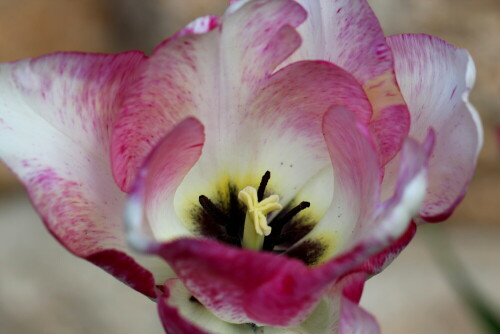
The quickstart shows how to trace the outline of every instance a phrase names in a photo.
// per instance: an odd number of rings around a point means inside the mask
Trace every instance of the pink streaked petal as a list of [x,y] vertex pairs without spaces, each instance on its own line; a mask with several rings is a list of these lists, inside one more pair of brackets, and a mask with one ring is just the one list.
[[[181,288],[179,286],[178,280],[173,279],[168,281],[164,288],[164,293],[158,291],[157,300],[158,312],[163,326],[167,334],[182,334],[186,333],[195,334],[212,334],[201,329],[189,321],[182,315],[177,307],[172,305],[171,301],[172,297],[172,293],[171,289]],[[186,304],[190,302],[189,297]]]
[[412,218],[418,211],[422,202],[426,187],[426,168],[432,147],[434,137],[432,131],[425,142],[421,145],[411,139],[407,139],[403,148],[401,164],[396,189],[392,197],[379,205],[368,223],[363,224],[338,250],[342,252],[329,261],[314,268],[323,277],[335,277],[339,272],[348,273],[359,271],[362,264],[373,256],[396,242],[407,230]]
[[[343,105],[352,110],[355,118],[363,123],[367,123],[371,116],[371,107],[362,88],[352,76],[335,65],[322,61],[296,62],[280,70],[263,82],[260,90],[232,126],[225,129],[223,135],[226,139],[221,142],[216,141],[219,151],[205,150],[199,162],[190,173],[177,192],[179,196],[196,200],[200,194],[193,193],[193,189],[211,189],[210,182],[217,178],[217,173],[226,172],[232,180],[246,179],[247,174],[253,173],[257,178],[255,187],[267,169],[273,173],[269,186],[277,191],[283,203],[288,203],[316,175],[331,165],[321,128],[323,115],[332,105]],[[313,198],[305,198],[319,208],[319,201],[326,201],[325,206],[329,206],[333,192],[327,187],[322,187],[327,193],[307,193]],[[215,141],[214,134],[207,133],[207,140]],[[241,189],[250,184],[234,184]],[[213,159],[218,156],[216,161],[220,164],[215,164]],[[213,176],[208,172],[213,169]],[[334,177],[332,172],[329,177]]]
[[86,257],[87,260],[103,269],[110,274],[129,285],[132,288],[152,298],[154,298],[156,294],[154,289],[155,283],[155,279],[150,271],[147,270],[128,255],[120,251],[113,249],[109,249],[94,253]]
[[193,298],[191,293],[185,288],[181,280],[177,279],[170,279],[165,284],[164,292],[158,294],[158,308],[161,320],[167,334],[182,334],[186,333],[193,334],[250,334],[255,332],[250,323],[239,325],[226,322],[218,318],[209,311],[203,305]]
[[330,244],[335,246],[327,250],[321,262],[338,253],[349,239],[371,221],[375,207],[379,201],[378,196],[382,174],[377,153],[366,126],[358,122],[354,113],[343,107],[337,106],[330,109],[323,117],[322,133],[327,144],[333,170],[335,186],[332,203],[329,210],[325,216],[310,234],[287,252],[292,255],[312,241],[324,238],[332,239]]
[[232,5],[237,3],[248,2],[248,0],[229,0],[229,4]]
[[114,182],[111,174],[108,149],[110,132],[122,96],[120,92],[130,79],[131,75],[144,58],[142,53],[131,52],[117,55],[101,55],[70,53],[62,53],[5,64],[0,67],[0,86],[2,94],[0,109],[0,153],[3,160],[20,179],[26,188],[34,206],[42,218],[48,230],[71,252],[99,265],[117,277],[145,294],[152,296],[151,275],[126,254],[126,242],[119,213],[123,210],[125,197]]
[[188,118],[180,123],[160,141],[147,158],[136,179],[127,204],[126,216],[127,236],[130,243],[134,248],[140,251],[147,251],[149,244],[157,240],[165,241],[182,236],[189,236],[190,232],[177,218],[174,207],[174,194],[185,176],[198,159],[202,150],[204,139],[204,131],[203,126],[196,118]]
[[141,69],[142,73],[126,92],[127,98],[122,107],[119,119],[114,129],[111,152],[114,175],[117,182],[123,190],[129,190],[132,182],[147,154],[172,127],[181,120],[191,115],[200,118],[207,130],[207,143],[206,150],[217,151],[210,143],[226,142],[225,138],[215,138],[208,141],[208,135],[217,135],[231,129],[242,113],[241,108],[250,101],[256,89],[260,88],[260,82],[272,73],[276,66],[292,53],[300,44],[300,38],[293,28],[305,20],[306,14],[300,6],[289,0],[264,1],[260,0],[247,3],[239,9],[224,16],[218,29],[214,29],[205,34],[189,34],[164,42],[144,64]]
[[338,283],[342,288],[342,296],[357,304],[360,301],[364,287],[364,284],[367,278],[367,274],[364,272],[356,272],[343,277],[342,280]]
[[303,322],[297,326],[289,328],[289,332],[277,327],[268,328],[263,332],[266,334],[299,334],[338,334],[341,320],[342,302],[346,297],[345,296],[349,294],[358,300],[362,291],[366,274],[362,273],[355,273],[343,277],[335,282],[334,284],[330,284],[321,300],[309,317]]
[[377,236],[375,243],[382,246],[378,248],[378,252],[360,268],[370,274],[377,274],[397,256],[411,240],[416,232],[416,226],[413,219],[415,216],[414,211],[421,206],[423,195],[422,191],[426,188],[427,182],[428,165],[435,143],[435,133],[431,128],[424,142],[420,144],[411,138],[407,138],[397,161],[398,165],[397,177],[392,188],[392,197],[379,205],[377,218],[373,224],[380,231],[368,230],[367,234],[372,234]]
[[358,82],[351,74],[334,64],[323,61],[300,61],[289,65],[275,73],[263,86],[260,93],[255,96],[255,100],[250,108],[261,121],[274,122],[281,117],[290,118],[290,125],[296,128],[300,125],[311,128],[300,129],[309,134],[318,130],[322,123],[324,113],[332,106],[337,105],[344,106],[354,113],[356,120],[364,124],[368,124],[372,115],[371,106],[364,91]]
[[373,124],[370,128],[381,157],[381,162],[385,164],[398,152],[408,132],[410,124],[409,114],[402,96],[399,90],[394,73],[394,66],[392,53],[385,40],[384,34],[376,17],[368,4],[366,0],[341,0],[337,1],[327,0],[314,1],[298,0],[308,13],[308,19],[298,30],[302,37],[303,43],[299,49],[286,63],[294,62],[298,60],[321,59],[331,62],[343,68],[354,76],[363,86],[373,107]]
[[227,246],[208,239],[180,239],[169,243],[160,245],[153,251],[165,259],[172,267],[184,284],[199,301],[213,313],[223,320],[235,323],[245,323],[250,322],[275,326],[293,326],[304,320],[322,296],[320,289],[310,283],[312,278],[306,275],[308,268],[299,261],[265,252],[255,252]]
[[[328,288],[322,303],[326,300],[330,306],[328,319],[324,319],[316,326],[324,330],[311,331],[311,333],[338,334],[365,333],[379,333],[372,330],[379,327],[374,318],[358,306],[366,277],[366,273],[360,272],[356,273],[352,273],[341,278]],[[323,306],[323,313],[325,311]]]
[[341,303],[341,307],[340,326],[339,334],[380,334],[380,328],[375,318],[370,314],[358,305],[347,298],[343,298]]
[[221,49],[227,68],[237,70],[233,79],[241,79],[237,84],[243,83],[251,86],[262,79],[262,74],[271,74],[277,66],[293,53],[299,46],[302,41],[294,29],[292,33],[284,33],[283,29],[295,28],[305,21],[307,15],[303,8],[293,1],[283,0],[269,1],[261,0],[247,2],[238,10],[224,17],[224,22],[226,31],[221,34]]
[[289,328],[286,328],[290,331],[283,331],[283,329],[278,327],[270,327],[266,328],[265,334],[334,334],[338,333],[339,307],[338,298],[333,298],[330,296],[324,296],[313,311],[308,317],[307,319],[297,326]]
[[340,314],[339,305],[339,301],[343,294],[337,289],[323,298],[308,318],[298,326],[285,328],[279,327],[270,327],[266,326],[258,327],[250,323],[240,324],[232,324],[219,319],[194,298],[191,293],[187,290],[179,279],[169,279],[165,285],[165,292],[158,294],[158,307],[161,319],[167,334],[182,334],[186,333],[199,334],[249,334],[254,333],[257,328],[259,333],[264,334],[333,334],[338,333],[338,321]]
[[293,61],[300,59],[322,59],[336,64],[351,73],[363,84],[367,83],[393,69],[393,63],[391,51],[388,47],[381,26],[367,1],[363,0],[320,0],[316,1],[298,0],[297,2],[305,8],[308,14],[307,21],[297,29],[303,38],[303,44],[293,57]]
[[[148,251],[164,258],[174,270],[187,288],[205,307],[222,320],[237,324],[251,323],[273,326],[298,326],[311,315],[334,282],[360,265],[373,249],[373,245],[364,244],[325,265],[309,268],[297,260],[266,252],[257,252],[236,248],[207,239],[179,239],[169,243],[157,244]],[[345,291],[345,295],[354,300],[361,295],[363,273],[356,273],[357,278],[349,289]]]
[[[410,124],[410,120],[407,106],[402,104],[396,104],[398,105],[387,106],[382,109],[377,110],[377,106],[373,106],[375,115],[368,128],[373,135],[379,153],[381,158],[381,163],[385,165],[399,152],[409,129]],[[367,91],[369,97],[371,101],[370,92]]]
[[407,138],[400,153],[398,176],[393,196],[379,205],[375,223],[370,226],[367,231],[367,235],[375,236],[377,239],[386,241],[384,248],[392,244],[404,234],[412,223],[412,219],[421,208],[427,186],[428,165],[435,145],[435,134],[431,128],[425,139],[421,144],[411,138]]
[[[220,23],[219,17],[212,15],[207,15],[194,20],[185,27],[171,37],[171,38],[177,38],[181,37],[185,35],[194,34],[202,34],[207,33],[212,30],[218,27]],[[161,44],[155,49],[161,48],[163,44]],[[168,40],[164,42],[165,44]]]
[[368,218],[371,210],[379,200],[378,195],[382,172],[372,139],[365,127],[357,122],[352,111],[342,107],[334,107],[323,116],[323,131],[330,155],[332,165],[334,169],[335,185],[335,192],[332,207],[342,207],[343,212],[334,211],[335,214],[340,213],[349,215],[349,210],[359,212],[359,217],[349,219],[350,222],[361,222]]
[[413,221],[408,227],[404,234],[387,248],[376,254],[369,259],[365,262],[363,264],[360,269],[361,270],[371,275],[374,275],[379,273],[392,262],[411,241],[415,235],[417,230],[416,224]]
[[[333,282],[361,263],[359,258],[354,258],[351,253],[339,258],[335,264],[336,268],[331,265],[327,268],[323,267],[309,268],[299,261],[267,252],[256,252],[235,248],[206,239],[182,239],[158,246],[151,250],[164,258],[174,269],[190,292],[206,307],[221,319],[235,323],[251,322],[273,326],[304,326],[302,322],[310,316]],[[350,296],[355,299],[356,294],[352,288]]]
[[468,95],[474,83],[475,73],[474,65],[467,51],[450,45],[439,39],[424,35],[396,35],[387,39],[395,57],[396,75],[404,97],[408,104],[412,119],[410,136],[422,141],[431,126],[436,132],[436,145],[429,163],[429,186],[420,215],[424,221],[433,222],[441,221],[449,217],[464,196],[476,165],[477,157],[483,141],[483,133],[478,114],[468,100]]

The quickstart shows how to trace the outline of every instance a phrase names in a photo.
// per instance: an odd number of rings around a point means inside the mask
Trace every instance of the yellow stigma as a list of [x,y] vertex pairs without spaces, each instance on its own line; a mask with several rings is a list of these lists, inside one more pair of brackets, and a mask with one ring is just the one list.
[[279,195],[272,195],[259,202],[258,198],[257,191],[254,187],[248,186],[239,192],[238,197],[239,200],[246,205],[247,209],[244,226],[244,230],[242,244],[243,247],[257,250],[262,249],[264,237],[269,235],[271,232],[271,228],[268,224],[267,219],[267,214],[273,211],[282,209],[282,207],[279,203]]

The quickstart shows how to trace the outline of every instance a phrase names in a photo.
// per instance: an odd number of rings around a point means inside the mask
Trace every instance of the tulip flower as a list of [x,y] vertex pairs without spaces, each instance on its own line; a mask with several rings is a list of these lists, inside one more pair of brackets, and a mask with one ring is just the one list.
[[137,51],[114,55],[62,53],[0,65],[0,155],[20,179],[47,228],[69,251],[97,265],[144,295],[156,300],[163,325],[168,334],[187,333],[378,333],[376,320],[358,305],[365,280],[383,269],[411,240],[418,224],[446,219],[463,197],[471,177],[483,137],[477,114],[467,99],[474,80],[474,66],[468,53],[431,36],[399,35],[386,38],[365,0],[242,0],[233,2],[222,17],[209,16],[198,19],[157,47],[149,58]]

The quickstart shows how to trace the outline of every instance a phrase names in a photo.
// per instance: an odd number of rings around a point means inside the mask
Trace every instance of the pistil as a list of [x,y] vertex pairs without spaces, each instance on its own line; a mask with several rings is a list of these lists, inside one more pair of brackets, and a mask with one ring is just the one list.
[[265,236],[270,235],[272,230],[267,221],[267,215],[273,211],[282,209],[282,207],[279,203],[279,195],[272,195],[259,201],[258,191],[253,187],[249,186],[239,192],[238,198],[247,208],[245,219],[242,246],[249,249],[260,250],[263,246]]

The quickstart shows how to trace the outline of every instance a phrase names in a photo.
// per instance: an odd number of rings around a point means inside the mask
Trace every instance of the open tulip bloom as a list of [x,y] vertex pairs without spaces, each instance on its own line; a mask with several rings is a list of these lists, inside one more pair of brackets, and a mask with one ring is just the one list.
[[482,129],[476,112],[467,100],[476,72],[468,52],[427,35],[400,35],[385,37],[372,11],[365,0],[233,0],[223,17],[201,17],[158,46],[149,58],[139,51],[114,54],[59,53],[0,65],[0,155],[25,186],[33,204],[54,237],[72,253],[94,263],[134,289],[155,300],[166,333],[308,333],[379,333],[375,319],[358,305],[365,280],[380,271],[411,241],[418,224],[445,220],[462,199],[473,172],[482,140]]

